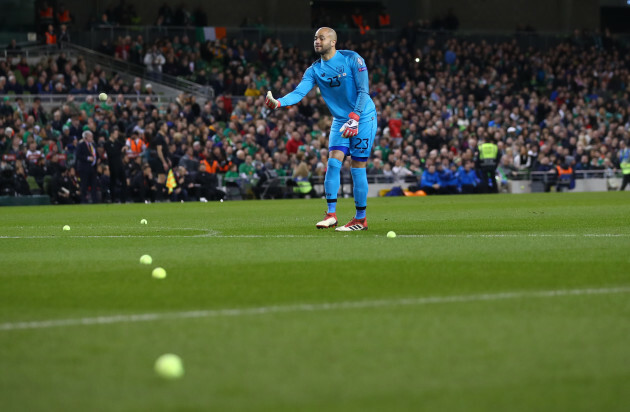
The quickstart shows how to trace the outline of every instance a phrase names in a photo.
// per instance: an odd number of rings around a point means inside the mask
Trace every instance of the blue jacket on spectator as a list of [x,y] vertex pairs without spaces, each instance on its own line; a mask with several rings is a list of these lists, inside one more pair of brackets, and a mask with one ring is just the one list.
[[458,184],[458,180],[456,175],[449,169],[444,169],[439,173],[440,185],[440,186],[445,187],[451,186],[452,187],[456,187]]
[[421,179],[421,187],[430,187],[434,185],[435,184],[441,184],[439,176],[439,174],[437,171],[433,173],[429,173],[427,168],[423,173]]
[[471,185],[476,187],[479,182],[479,179],[474,169],[472,169],[467,172],[463,166],[460,166],[457,173],[458,181],[460,187],[463,185]]

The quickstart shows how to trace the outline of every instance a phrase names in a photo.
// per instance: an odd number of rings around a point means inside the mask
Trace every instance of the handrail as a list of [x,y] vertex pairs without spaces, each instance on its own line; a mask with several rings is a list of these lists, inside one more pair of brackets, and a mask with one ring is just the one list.
[[25,57],[37,56],[46,55],[46,56],[59,53],[59,46],[55,45],[45,45],[35,44],[33,45],[21,46],[21,49],[17,50],[0,50],[0,56],[4,58]]
[[[574,170],[574,175],[576,179],[604,178],[609,177],[612,175],[618,174],[618,171],[611,170],[595,169],[590,169],[588,170]],[[555,169],[548,171],[534,171],[529,173],[531,180],[535,180],[551,176],[555,176]]]
[[[116,59],[88,48],[71,43],[62,43],[62,50],[72,50],[82,55],[86,58],[108,69],[134,76],[147,77],[145,67],[128,62]],[[159,75],[149,79],[152,83],[170,87],[195,96],[199,98],[206,99],[214,97],[214,91],[212,87],[198,84],[182,78],[160,73]]]
[[[367,174],[367,179],[372,183],[381,183],[386,184],[401,185],[413,183],[411,180],[400,179],[393,175],[375,174]],[[599,179],[608,177],[605,170],[595,170],[584,170],[576,171],[576,179]],[[543,177],[549,177],[553,176],[553,172],[531,172],[531,175],[540,179],[522,179],[524,180],[541,181]],[[247,182],[258,181],[254,178],[246,178],[240,177],[227,179],[222,176],[222,182]],[[318,185],[324,184],[324,176],[313,175],[310,179],[313,184]],[[341,176],[341,180],[343,184],[347,184],[351,183],[351,177],[347,176],[348,177]],[[281,180],[289,180],[294,178],[290,176],[276,176]],[[415,175],[413,176],[409,176],[417,182],[421,180],[419,175]]]
[[[7,97],[10,99],[22,99],[27,104],[31,104],[36,98],[40,100],[42,104],[61,104],[70,103],[79,104],[86,100],[88,96],[94,97],[96,105],[100,103],[96,94],[15,94],[0,94],[0,101]],[[143,101],[148,97],[150,97],[153,103],[168,103],[174,100],[174,98],[158,94],[122,94],[124,100]],[[111,95],[113,102],[119,96],[118,94],[114,95]]]

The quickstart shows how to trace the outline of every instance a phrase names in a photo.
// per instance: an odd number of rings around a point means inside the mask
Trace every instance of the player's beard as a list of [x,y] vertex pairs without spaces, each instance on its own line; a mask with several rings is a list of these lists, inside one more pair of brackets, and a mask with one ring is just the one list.
[[322,56],[329,52],[331,48],[331,46],[326,47],[322,45],[319,50],[315,49],[315,52]]

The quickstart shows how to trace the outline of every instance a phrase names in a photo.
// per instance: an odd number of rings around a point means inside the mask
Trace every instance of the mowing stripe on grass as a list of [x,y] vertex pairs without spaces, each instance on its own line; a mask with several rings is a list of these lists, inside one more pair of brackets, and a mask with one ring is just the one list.
[[456,238],[505,238],[528,237],[625,237],[630,236],[630,234],[562,234],[544,233],[536,234],[538,233],[520,234],[509,233],[511,234],[438,234],[416,235],[398,235],[399,237],[418,238],[433,238],[437,237]]
[[620,286],[621,287],[582,289],[508,292],[489,294],[463,295],[395,299],[389,300],[354,301],[314,304],[303,304],[246,308],[223,309],[161,313],[152,313],[69,319],[64,319],[23,322],[12,322],[0,324],[0,331],[53,328],[67,326],[84,326],[108,324],[129,323],[192,318],[233,317],[279,313],[328,311],[385,307],[416,306],[432,304],[462,303],[484,301],[494,301],[530,298],[549,298],[567,296],[600,295],[630,293],[630,287]]
[[[206,234],[188,235],[168,235],[164,234],[146,235],[52,235],[30,236],[0,236],[0,239],[52,239],[75,238],[181,238],[320,238],[320,235],[224,235],[213,233],[204,233]],[[626,234],[567,234],[539,233],[517,234],[513,233],[505,234],[496,233],[494,234],[399,234],[398,237],[407,238],[506,238],[541,237],[567,237],[571,238],[578,237],[629,237],[630,233]],[[377,234],[372,237],[385,237],[385,235]],[[367,234],[362,234],[356,236],[370,236]],[[353,236],[345,234],[344,237]]]

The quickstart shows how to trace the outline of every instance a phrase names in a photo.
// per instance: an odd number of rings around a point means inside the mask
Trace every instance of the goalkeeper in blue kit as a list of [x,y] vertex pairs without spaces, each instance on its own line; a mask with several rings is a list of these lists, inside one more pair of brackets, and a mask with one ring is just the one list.
[[[269,91],[264,104],[271,109],[293,105],[299,102],[313,87],[317,85],[326,104],[333,116],[333,121],[329,137],[329,156],[324,184],[328,208],[325,218],[316,224],[316,228],[329,228],[336,227],[336,231],[368,230],[366,213],[368,186],[366,171],[366,164],[371,151],[377,128],[377,116],[375,106],[369,95],[369,85],[367,69],[364,61],[356,52],[345,50],[336,50],[337,35],[332,28],[323,27],[316,31],[314,42],[314,49],[321,57],[306,70],[301,81],[294,91],[276,100]],[[356,213],[353,219],[344,226],[337,227],[336,207],[340,181],[340,173],[343,160],[349,154],[352,160],[351,170]]]

